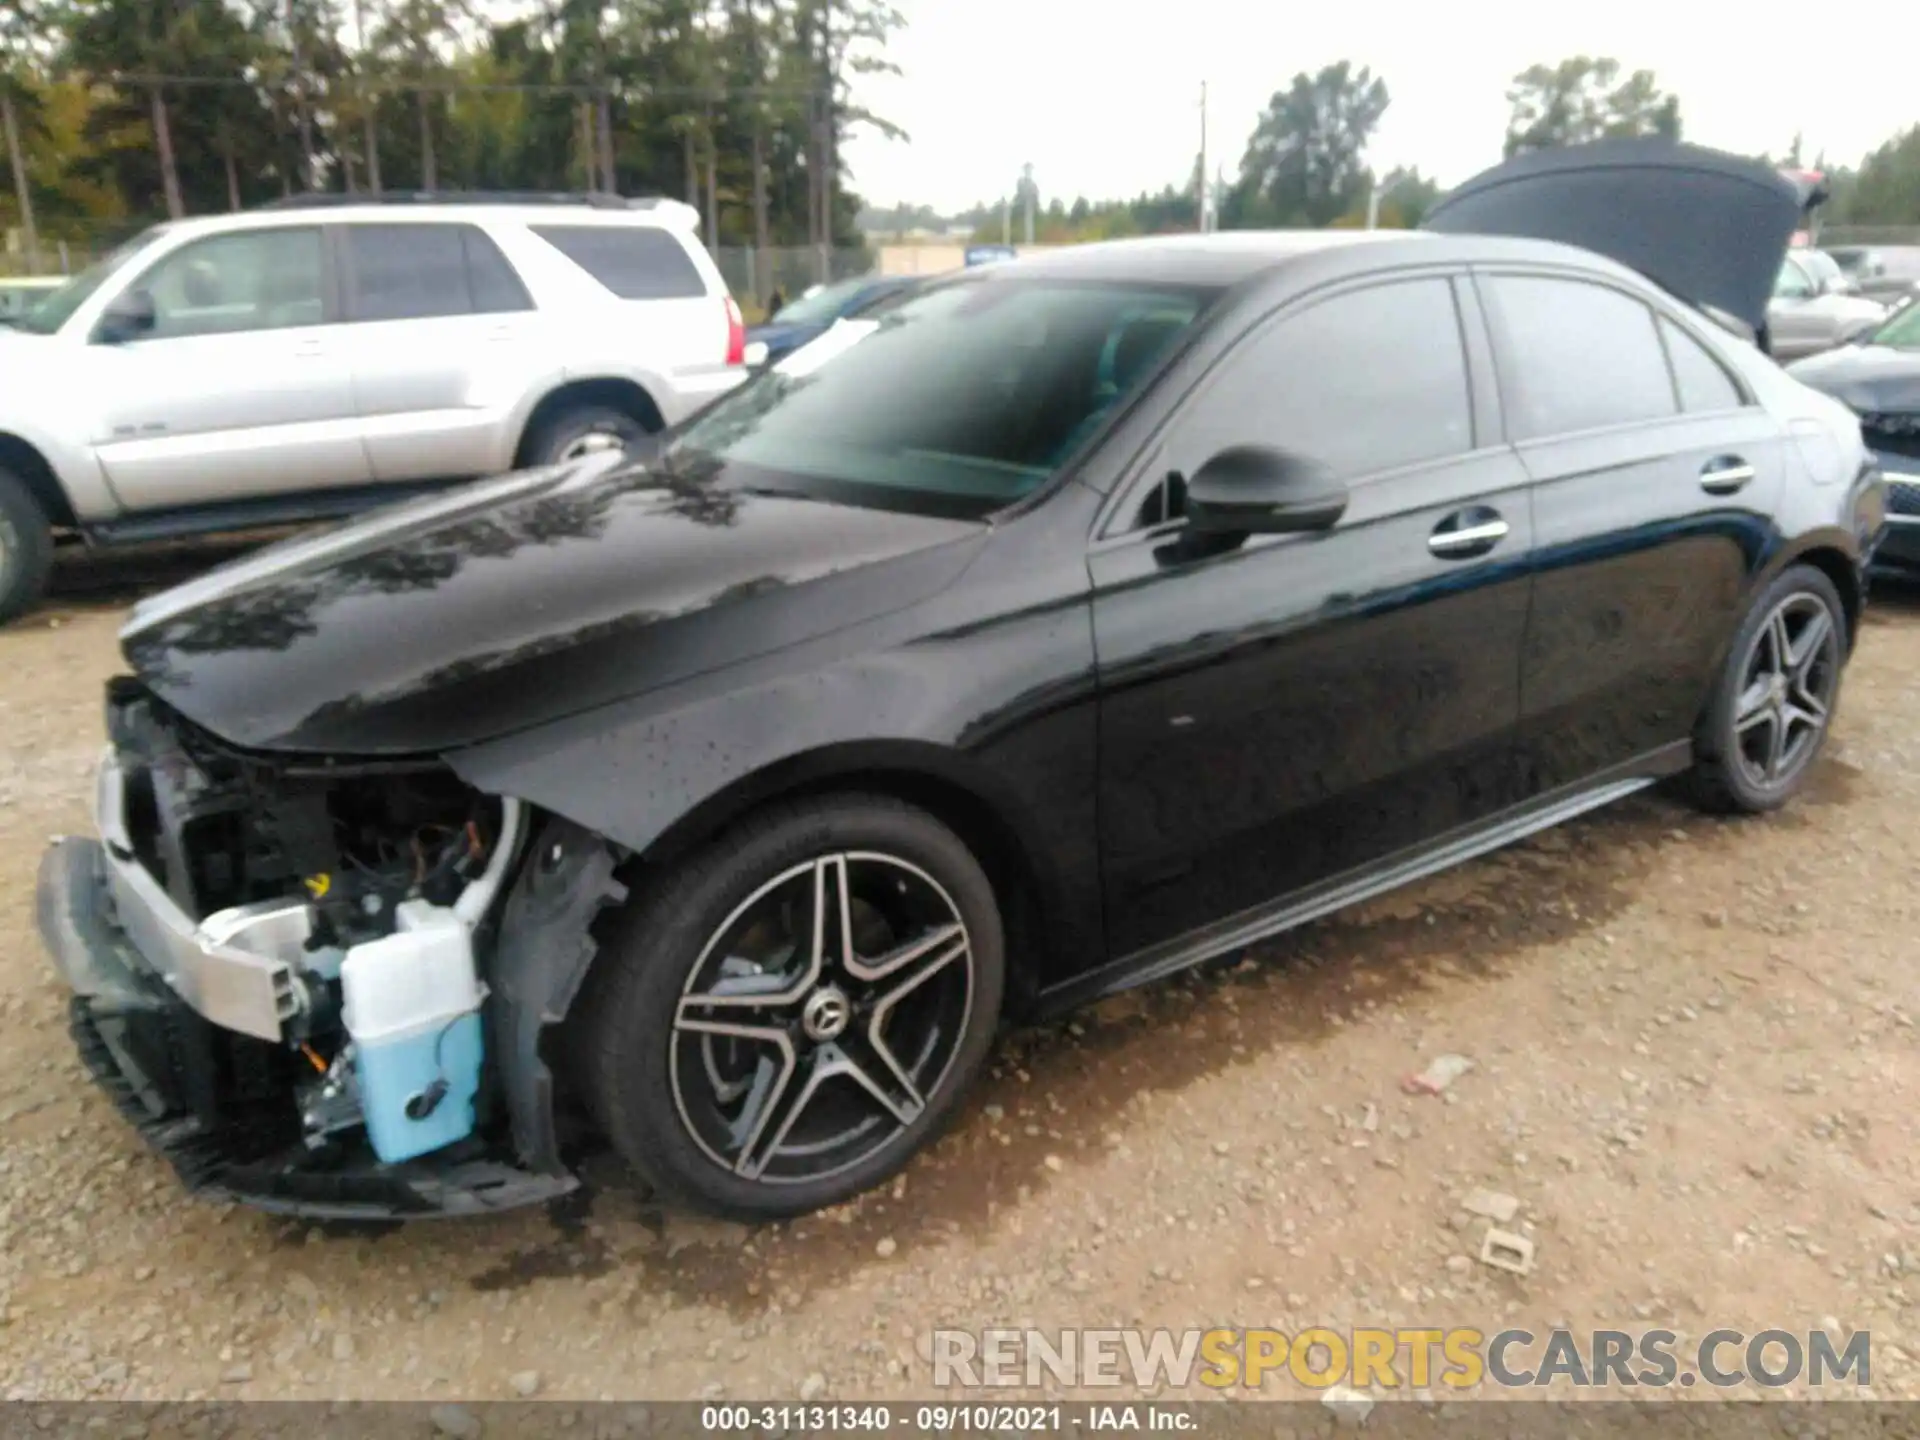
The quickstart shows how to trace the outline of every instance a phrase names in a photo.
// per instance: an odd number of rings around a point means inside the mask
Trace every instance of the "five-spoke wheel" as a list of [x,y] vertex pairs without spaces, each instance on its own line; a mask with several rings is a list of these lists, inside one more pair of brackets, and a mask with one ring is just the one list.
[[1813,567],[1795,566],[1785,571],[1758,596],[1739,632],[1697,739],[1696,792],[1710,808],[1754,812],[1777,808],[1797,790],[1824,741],[1837,698],[1847,644],[1845,611],[1829,577]]
[[762,885],[727,918],[696,961],[676,1009],[670,1079],[681,1120],[708,1157],[742,1177],[775,1184],[827,1178],[873,1153],[917,1120],[954,1061],[973,999],[971,946],[965,922],[947,892],[921,868],[893,855],[842,851],[799,865]]
[[937,1131],[986,1057],[1000,1008],[1004,966],[1001,922],[989,882],[965,844],[930,815],[886,798],[841,797],[768,811],[657,880],[612,937],[587,998],[592,1096],[608,1132],[629,1163],[660,1190],[712,1210],[756,1219],[799,1213],[844,1199],[884,1179]]

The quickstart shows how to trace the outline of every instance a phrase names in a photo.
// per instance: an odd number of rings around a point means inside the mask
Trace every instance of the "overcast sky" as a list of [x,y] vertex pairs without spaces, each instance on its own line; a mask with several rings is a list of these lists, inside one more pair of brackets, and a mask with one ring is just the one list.
[[1008,193],[1022,163],[1032,161],[1043,198],[1127,196],[1187,178],[1199,142],[1199,83],[1208,81],[1210,151],[1232,176],[1258,112],[1293,74],[1342,59],[1369,66],[1388,83],[1392,101],[1367,157],[1378,171],[1404,163],[1451,185],[1498,160],[1507,114],[1504,92],[1511,76],[1530,65],[1582,53],[1613,56],[1627,69],[1648,68],[1681,100],[1685,138],[1743,152],[1784,152],[1797,128],[1805,134],[1805,152],[1851,163],[1920,116],[1912,46],[1890,41],[1920,36],[1914,0],[1858,0],[1835,8],[1715,6],[1700,0],[1418,4],[1402,0],[1176,0],[894,0],[910,21],[889,47],[905,76],[861,81],[871,107],[908,130],[910,143],[863,135],[847,148],[854,186],[871,203],[915,202],[950,211]]

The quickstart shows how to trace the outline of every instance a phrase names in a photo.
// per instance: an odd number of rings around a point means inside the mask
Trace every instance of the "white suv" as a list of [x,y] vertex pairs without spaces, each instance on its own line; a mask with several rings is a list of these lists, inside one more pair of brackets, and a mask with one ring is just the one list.
[[743,318],[696,234],[697,214],[683,202],[612,197],[437,195],[366,197],[303,196],[245,213],[159,225],[140,235],[0,330],[0,621],[33,603],[46,583],[56,533],[100,544],[204,534],[335,517],[425,488],[574,457],[663,429],[746,376]]

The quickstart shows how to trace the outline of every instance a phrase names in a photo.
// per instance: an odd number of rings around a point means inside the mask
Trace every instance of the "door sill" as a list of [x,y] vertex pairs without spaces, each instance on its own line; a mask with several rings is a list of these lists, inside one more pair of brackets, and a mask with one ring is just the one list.
[[1449,833],[1429,843],[1140,950],[1047,989],[1039,997],[1042,1014],[1056,1014],[1221,957],[1351,905],[1368,900],[1506,846],[1649,787],[1692,764],[1692,743],[1683,740],[1504,812],[1490,819]]
[[81,532],[88,543],[109,546],[191,538],[347,518],[376,507],[439,492],[466,482],[472,477],[455,477],[444,480],[375,483],[207,503],[164,510],[138,512],[85,526]]

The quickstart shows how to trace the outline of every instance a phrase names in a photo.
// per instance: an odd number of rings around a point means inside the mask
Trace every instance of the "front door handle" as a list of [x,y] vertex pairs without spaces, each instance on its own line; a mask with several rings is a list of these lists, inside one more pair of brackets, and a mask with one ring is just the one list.
[[317,338],[313,338],[300,341],[294,347],[293,354],[300,358],[311,358],[321,356],[324,352],[324,342]]
[[1435,556],[1446,559],[1472,558],[1489,552],[1510,533],[1510,526],[1498,512],[1486,507],[1475,507],[1470,509],[1456,512],[1440,522],[1429,537],[1428,548]]
[[1701,472],[1699,485],[1708,493],[1718,495],[1730,495],[1741,489],[1756,477],[1755,467],[1736,456],[1724,456],[1708,462]]

